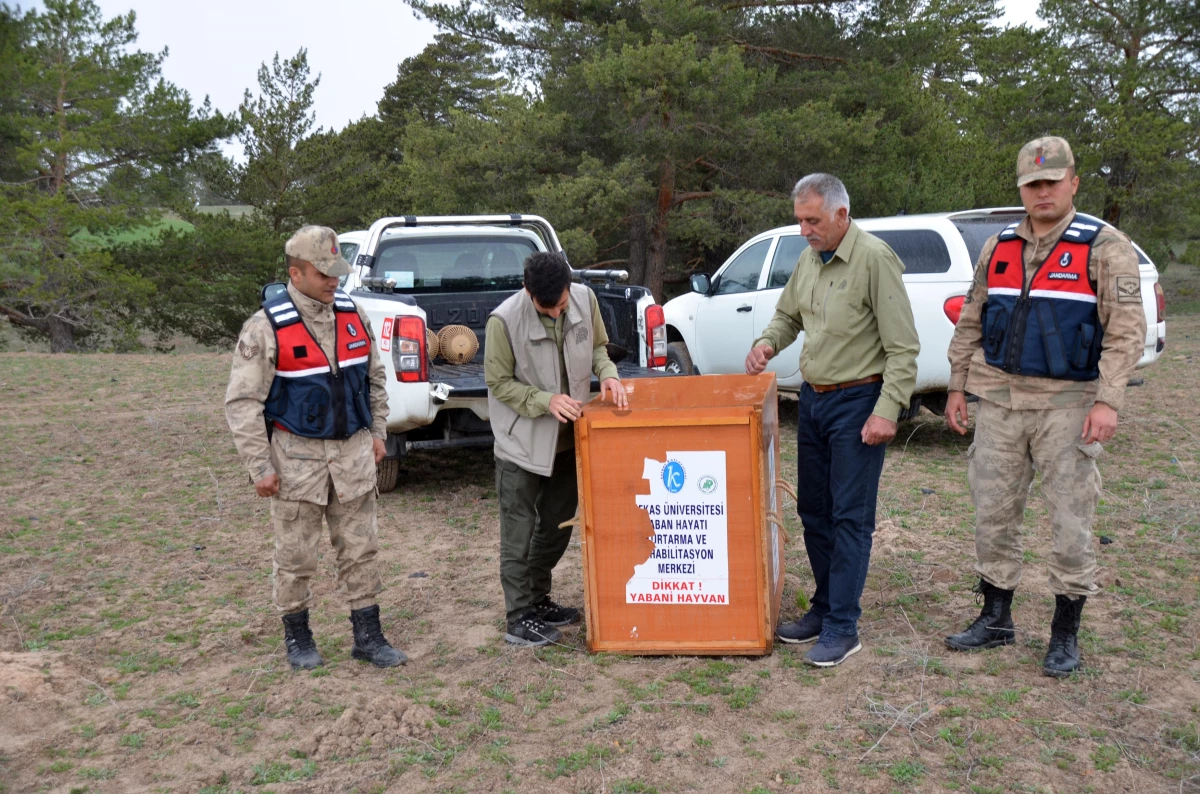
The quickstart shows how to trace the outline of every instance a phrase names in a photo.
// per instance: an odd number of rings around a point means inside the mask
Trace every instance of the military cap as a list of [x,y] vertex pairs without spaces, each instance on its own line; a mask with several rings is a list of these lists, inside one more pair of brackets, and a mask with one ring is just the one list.
[[312,225],[306,225],[297,230],[285,245],[285,253],[290,257],[310,262],[322,273],[328,276],[340,277],[350,273],[350,266],[342,256],[335,231],[327,227]]
[[1019,152],[1017,160],[1017,187],[1040,180],[1058,181],[1066,177],[1069,169],[1074,167],[1074,159],[1068,142],[1061,137],[1049,136],[1033,140],[1025,144]]

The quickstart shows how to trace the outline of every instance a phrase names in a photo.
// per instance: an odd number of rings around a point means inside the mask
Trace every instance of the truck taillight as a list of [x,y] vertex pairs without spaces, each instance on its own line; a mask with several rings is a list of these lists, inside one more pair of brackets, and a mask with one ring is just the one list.
[[645,313],[647,346],[647,366],[652,368],[665,366],[667,359],[667,336],[664,312],[662,306],[656,304],[648,307]]
[[960,318],[962,310],[965,300],[965,296],[954,296],[946,300],[943,307],[946,315],[951,322],[956,325]]
[[428,380],[428,362],[426,354],[426,331],[424,319],[413,316],[395,317],[393,328],[392,356],[394,368],[397,379],[402,382],[424,382]]
[[1160,284],[1156,282],[1154,286],[1157,314],[1156,323],[1161,323],[1165,321],[1165,294]]

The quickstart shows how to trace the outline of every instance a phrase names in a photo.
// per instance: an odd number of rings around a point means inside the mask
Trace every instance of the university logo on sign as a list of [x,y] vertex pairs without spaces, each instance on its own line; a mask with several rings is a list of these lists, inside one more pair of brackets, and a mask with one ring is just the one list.
[[679,462],[673,460],[668,462],[663,466],[662,477],[665,488],[671,493],[679,493],[683,488],[686,481],[686,473],[683,467]]

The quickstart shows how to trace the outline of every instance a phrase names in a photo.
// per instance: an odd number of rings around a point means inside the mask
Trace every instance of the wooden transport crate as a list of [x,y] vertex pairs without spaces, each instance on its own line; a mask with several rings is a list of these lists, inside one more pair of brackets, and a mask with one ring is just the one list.
[[627,382],[629,409],[617,411],[612,403],[587,403],[576,426],[588,650],[641,654],[761,655],[771,652],[782,593],[784,536],[779,518],[780,500],[776,486],[780,452],[777,392],[774,373],[755,376],[706,376],[645,379]]

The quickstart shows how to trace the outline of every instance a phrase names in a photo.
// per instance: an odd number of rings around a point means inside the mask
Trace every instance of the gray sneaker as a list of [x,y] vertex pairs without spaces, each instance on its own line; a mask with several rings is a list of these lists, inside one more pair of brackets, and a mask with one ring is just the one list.
[[525,646],[542,646],[560,641],[563,636],[560,630],[549,625],[542,620],[531,610],[516,621],[508,625],[505,637],[506,642],[516,645]]
[[580,621],[581,614],[579,609],[560,605],[547,596],[540,602],[532,607],[538,617],[547,625],[555,627],[574,624]]
[[776,631],[776,637],[784,643],[799,644],[810,642],[817,639],[821,632],[823,621],[822,617],[810,609],[799,620],[780,624]]
[[838,665],[850,656],[863,649],[857,635],[843,636],[823,631],[818,642],[805,656],[805,662],[816,667],[832,667]]

